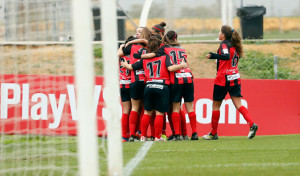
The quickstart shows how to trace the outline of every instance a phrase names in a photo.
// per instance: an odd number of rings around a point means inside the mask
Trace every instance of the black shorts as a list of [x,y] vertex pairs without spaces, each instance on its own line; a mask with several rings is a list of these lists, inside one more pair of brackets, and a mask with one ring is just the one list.
[[194,83],[186,83],[184,84],[174,84],[170,85],[170,92],[171,98],[170,96],[171,102],[181,102],[181,100],[183,97],[185,102],[190,102],[194,101]]
[[145,88],[144,95],[144,109],[148,111],[155,110],[159,111],[160,112],[168,112],[169,110],[169,101],[170,91],[168,86],[167,85],[157,84],[152,84],[148,83]]
[[244,97],[241,94],[241,85],[229,86],[220,86],[215,84],[214,87],[213,96],[213,100],[216,101],[222,101],[225,97],[227,93],[228,91],[230,95],[231,96],[240,97]]
[[120,88],[120,93],[122,102],[130,101],[131,100],[130,93],[130,88]]
[[144,99],[144,95],[145,83],[142,81],[136,81],[138,82],[134,82],[130,84],[130,97],[135,100],[139,100]]

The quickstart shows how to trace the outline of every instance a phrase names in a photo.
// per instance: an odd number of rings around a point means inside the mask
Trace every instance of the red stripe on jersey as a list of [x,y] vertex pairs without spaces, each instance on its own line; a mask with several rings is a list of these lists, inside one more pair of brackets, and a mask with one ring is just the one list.
[[[228,54],[230,55],[230,59],[228,60],[217,60],[217,76],[214,81],[214,85],[215,84],[222,86],[225,86],[227,79],[226,81],[227,76],[225,75],[234,75],[239,73],[237,65],[238,65],[239,57],[236,51],[236,48],[232,46],[231,45],[229,41],[226,40],[221,43],[219,48],[218,49],[218,54]],[[234,80],[230,80],[230,86],[234,86],[235,85]],[[240,84],[240,81],[237,81],[238,84]]]
[[[187,62],[187,55],[185,49],[180,46],[170,46],[166,45],[165,47],[164,45],[164,51],[170,58],[173,65],[179,65],[182,61]],[[174,72],[170,72],[170,80],[171,84],[180,84],[189,83],[193,83],[193,75],[189,67],[182,69]]]
[[[131,73],[131,82],[144,81],[145,77],[144,70],[142,69],[138,69],[140,70],[134,70],[136,71],[132,70]],[[141,59],[136,59],[132,56],[136,53],[138,53],[139,50],[142,49],[142,46],[140,45],[133,44],[131,48],[130,57],[130,63],[133,64]]]
[[130,86],[131,75],[131,71],[121,67],[121,61],[122,63],[125,59],[128,63],[130,63],[130,59],[129,56],[124,56],[119,59],[119,76],[120,84],[120,88],[129,88]]
[[120,88],[130,88],[130,84],[120,84]]
[[156,83],[160,83],[168,85],[170,84],[170,81],[169,72],[166,66],[166,55],[158,57],[156,57],[149,59],[144,59],[143,62],[143,66],[145,73],[145,82],[147,83],[151,82]]

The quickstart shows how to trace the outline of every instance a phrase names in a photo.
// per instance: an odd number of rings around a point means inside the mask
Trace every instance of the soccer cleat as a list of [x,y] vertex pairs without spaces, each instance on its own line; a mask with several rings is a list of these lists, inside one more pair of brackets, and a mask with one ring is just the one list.
[[155,139],[152,135],[150,138],[150,141],[154,141]]
[[251,128],[250,126],[250,130],[248,135],[248,139],[250,139],[254,138],[258,129],[258,127],[254,122]]
[[165,141],[165,139],[161,137],[162,138],[156,138],[156,136],[154,141]]
[[198,140],[198,136],[197,132],[196,132],[192,134],[191,139],[192,140]]
[[188,135],[184,135],[186,136],[183,136],[183,140],[189,140],[189,136]]
[[127,138],[122,137],[122,142],[128,142],[129,139]]
[[172,135],[166,140],[171,141],[175,140],[175,135]]
[[160,136],[165,139],[166,140],[167,140],[167,136],[163,134]]
[[135,135],[136,135],[136,139],[140,139],[141,135],[141,132],[138,130]]
[[181,141],[180,135],[178,134],[176,134],[175,137],[175,141]]
[[131,135],[128,141],[130,142],[134,142],[135,140],[135,136],[133,135]]
[[140,139],[141,142],[143,142],[147,141],[147,138],[143,136],[141,136]]
[[208,140],[218,140],[218,135],[217,134],[213,135],[210,133],[207,135],[205,135],[204,134],[203,139]]

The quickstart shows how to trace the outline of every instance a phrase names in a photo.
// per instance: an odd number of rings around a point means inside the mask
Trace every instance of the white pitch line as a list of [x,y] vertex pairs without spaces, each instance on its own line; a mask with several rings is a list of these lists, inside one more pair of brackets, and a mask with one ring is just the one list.
[[127,163],[127,164],[123,170],[124,176],[128,176],[132,174],[133,171],[136,167],[143,159],[146,155],[148,151],[151,147],[153,143],[153,141],[148,141],[150,142],[144,142],[143,146],[141,147],[139,151],[135,156],[135,157],[130,160],[131,161]]
[[[176,168],[188,169],[197,168],[220,168],[237,167],[279,167],[296,166],[300,166],[300,163],[298,162],[295,163],[293,162],[289,163],[239,163],[221,164],[215,164],[199,165],[181,166],[176,166]],[[172,167],[164,166],[160,167],[149,167],[137,168],[140,169],[158,170],[161,169],[172,169]]]

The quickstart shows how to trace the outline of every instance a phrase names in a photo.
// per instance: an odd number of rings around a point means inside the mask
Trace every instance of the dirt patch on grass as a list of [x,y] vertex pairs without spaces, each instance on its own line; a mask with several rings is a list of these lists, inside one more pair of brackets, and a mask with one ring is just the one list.
[[[1,53],[0,59],[1,67],[1,74],[44,74],[67,75],[73,75],[74,71],[73,50],[71,46],[52,46],[30,47],[11,47],[8,46],[4,47],[0,47]],[[196,78],[214,78],[216,73],[216,65],[215,60],[206,59],[205,55],[209,52],[215,52],[218,48],[219,44],[183,44],[183,46],[186,50],[188,55],[188,63],[193,73]],[[293,74],[300,74],[300,43],[277,43],[273,44],[244,44],[244,48],[246,52],[251,51],[259,51],[266,54],[276,55],[281,58],[289,58],[283,61],[285,66],[293,70]],[[97,58],[95,61],[96,65],[95,67],[97,75],[102,75],[102,68],[97,68],[101,66],[98,62],[102,62],[102,59]]]

